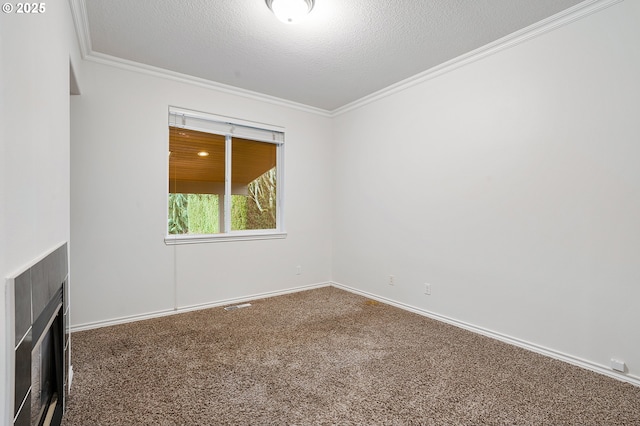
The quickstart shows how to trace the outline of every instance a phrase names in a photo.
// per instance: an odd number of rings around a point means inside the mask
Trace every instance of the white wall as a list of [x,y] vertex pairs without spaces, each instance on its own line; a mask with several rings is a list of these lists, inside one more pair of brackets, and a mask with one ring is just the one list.
[[[333,279],[338,283],[496,332],[608,369],[612,356],[626,361],[630,375],[640,379],[640,340],[638,336],[640,288],[640,48],[640,1],[626,1],[561,28],[335,118],[334,177]],[[423,283],[432,283],[432,296],[423,295]],[[395,275],[395,286],[388,285],[388,275]]]
[[[635,329],[640,319],[633,301],[639,300],[640,198],[638,99],[640,94],[640,54],[634,43],[640,36],[636,23],[640,14],[638,2],[626,1],[527,42],[332,119],[276,105],[91,62],[83,63],[82,96],[72,99],[71,206],[73,326],[79,327],[193,306],[333,281],[517,339],[606,368],[612,356],[626,361],[631,376],[640,378],[640,348]],[[286,210],[288,238],[282,240],[231,242],[167,247],[163,242],[166,220],[167,105],[183,107],[286,127]],[[424,282],[433,284],[431,297],[422,294]],[[391,273],[395,276],[395,287],[386,284]],[[295,275],[296,264],[303,266],[303,275]]]
[[0,403],[0,423],[8,422],[13,413],[13,407],[6,407],[8,386],[6,366],[7,351],[12,350],[12,344],[8,342],[7,329],[14,326],[6,319],[5,278],[64,241],[68,241],[70,232],[69,137],[69,66],[70,56],[76,61],[79,55],[68,4],[64,2],[47,3],[46,13],[39,15],[0,14],[0,207],[0,279],[2,283],[0,294],[0,381],[2,388]]
[[[72,324],[80,326],[187,307],[328,282],[331,278],[330,187],[331,119],[298,110],[92,62],[85,62],[81,96],[72,99],[71,196],[72,249],[74,285],[72,289],[73,311]],[[286,127],[285,153],[286,239],[165,246],[167,195],[168,105]],[[296,265],[302,265],[302,275],[296,275]]]

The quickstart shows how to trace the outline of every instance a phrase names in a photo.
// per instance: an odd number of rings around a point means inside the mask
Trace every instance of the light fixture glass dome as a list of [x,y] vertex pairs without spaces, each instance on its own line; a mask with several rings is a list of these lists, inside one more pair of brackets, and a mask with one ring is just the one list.
[[315,1],[313,0],[266,0],[266,4],[280,21],[287,23],[295,23],[305,16],[313,9]]

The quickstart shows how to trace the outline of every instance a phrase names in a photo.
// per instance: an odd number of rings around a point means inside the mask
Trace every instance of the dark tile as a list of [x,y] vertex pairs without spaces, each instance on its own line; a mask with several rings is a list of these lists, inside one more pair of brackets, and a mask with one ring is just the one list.
[[31,310],[31,279],[30,270],[27,270],[14,280],[15,308],[15,337],[14,348],[27,332],[32,323]]
[[47,256],[43,261],[44,262],[47,279],[48,293],[49,297],[49,301],[51,298],[61,286],[63,281],[60,261],[58,260],[59,255],[59,251],[57,250]]
[[14,422],[14,426],[30,426],[31,422],[31,406],[30,402],[31,398],[29,395],[27,398],[28,403],[25,403],[19,415]]
[[15,351],[15,400],[14,415],[17,414],[19,408],[28,392],[31,385],[31,359],[32,345],[31,330]]
[[44,261],[40,261],[34,265],[31,269],[32,302],[32,309],[33,321],[35,321],[43,311],[50,299],[48,284],[48,277],[46,271],[46,265]]
[[68,272],[68,258],[67,245],[65,242],[61,247],[57,249],[58,253],[58,260],[60,264],[60,269],[61,274],[59,278],[61,282],[67,278]]

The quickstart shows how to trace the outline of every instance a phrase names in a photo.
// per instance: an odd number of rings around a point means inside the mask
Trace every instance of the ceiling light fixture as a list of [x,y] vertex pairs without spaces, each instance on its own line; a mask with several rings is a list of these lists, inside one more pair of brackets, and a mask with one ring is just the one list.
[[201,157],[205,157],[209,155],[209,153],[205,151],[201,151],[196,154]]
[[312,11],[316,0],[265,0],[268,7],[280,21],[290,24],[297,22]]

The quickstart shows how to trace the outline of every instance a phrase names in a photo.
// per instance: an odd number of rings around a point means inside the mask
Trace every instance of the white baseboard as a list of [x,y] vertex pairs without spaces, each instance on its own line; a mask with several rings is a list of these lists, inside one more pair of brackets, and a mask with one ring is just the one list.
[[70,327],[71,333],[127,323],[177,314],[199,310],[248,302],[248,301],[278,296],[314,289],[331,286],[331,282],[320,283],[269,292],[259,293],[241,297],[209,302],[201,304],[183,306],[176,309],[170,309],[110,319],[74,325]]
[[634,375],[621,373],[615,371],[605,366],[567,354],[487,329],[419,308],[383,297],[335,282],[331,282],[332,286],[363,296],[439,321],[488,337],[555,359],[634,385],[640,387],[640,378]]
[[494,339],[555,359],[640,387],[640,378],[634,375],[621,373],[612,370],[606,366],[599,364],[503,334],[462,321],[399,302],[335,282],[326,282],[282,290],[262,293],[235,298],[182,307],[160,311],[71,326],[71,332],[82,331],[171,315],[205,309],[248,302],[254,300],[272,297],[331,286],[363,296],[424,316]]

